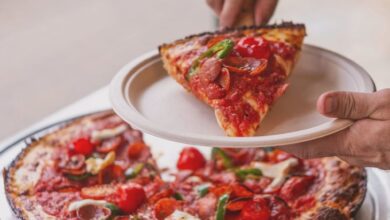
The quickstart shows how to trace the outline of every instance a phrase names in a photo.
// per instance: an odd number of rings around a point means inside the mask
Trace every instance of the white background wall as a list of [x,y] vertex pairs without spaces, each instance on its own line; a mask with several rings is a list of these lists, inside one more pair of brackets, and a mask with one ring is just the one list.
[[[210,11],[203,0],[118,0],[112,1],[94,0],[76,1],[26,0],[22,1],[8,0],[0,0],[0,139],[17,131],[50,113],[76,100],[98,88],[107,84],[118,69],[130,60],[143,53],[156,48],[160,44],[189,34],[213,29],[214,21]],[[281,0],[275,15],[273,21],[290,20],[306,23],[308,31],[307,43],[318,45],[338,52],[356,61],[371,73],[379,88],[390,87],[390,0],[367,1],[363,0]]]

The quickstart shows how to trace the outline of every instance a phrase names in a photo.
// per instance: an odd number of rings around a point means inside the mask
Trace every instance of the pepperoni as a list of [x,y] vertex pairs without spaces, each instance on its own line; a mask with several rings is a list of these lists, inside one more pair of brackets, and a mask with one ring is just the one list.
[[250,220],[257,220],[261,219],[262,220],[266,220],[270,219],[271,215],[271,211],[267,201],[264,199],[256,199],[258,200],[253,200],[246,203],[242,210],[240,215],[241,219]]
[[221,72],[222,64],[221,60],[213,57],[206,59],[200,64],[199,75],[199,77],[202,83],[207,85],[208,84],[216,80],[220,73]]
[[281,197],[288,201],[291,201],[299,197],[308,191],[308,190],[312,184],[315,178],[316,177],[310,176],[294,176],[290,178],[284,183],[284,184],[281,189],[280,194]]

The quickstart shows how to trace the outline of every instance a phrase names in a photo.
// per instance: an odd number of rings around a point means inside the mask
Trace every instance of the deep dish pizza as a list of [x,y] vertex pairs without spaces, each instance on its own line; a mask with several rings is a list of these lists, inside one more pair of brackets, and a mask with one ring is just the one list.
[[298,59],[305,34],[305,26],[301,24],[283,23],[279,25],[244,27],[236,29],[230,29],[222,32],[206,33],[190,36],[184,39],[160,46],[159,50],[166,70],[180,84],[198,98],[213,108],[218,123],[228,136],[252,136],[267,113],[276,100],[284,93],[288,86],[286,81]]
[[266,220],[311,219],[351,219],[357,212],[366,192],[366,174],[363,169],[351,166],[335,158],[327,158],[311,160],[302,160],[284,152],[270,148],[256,149],[212,148],[210,155],[205,155],[192,146],[184,148],[174,163],[177,168],[169,171],[174,177],[167,180],[162,179],[160,170],[148,147],[143,140],[142,133],[132,128],[111,112],[104,112],[83,117],[29,144],[4,172],[5,188],[8,200],[17,217],[21,219],[84,219],[183,220],[262,219]]

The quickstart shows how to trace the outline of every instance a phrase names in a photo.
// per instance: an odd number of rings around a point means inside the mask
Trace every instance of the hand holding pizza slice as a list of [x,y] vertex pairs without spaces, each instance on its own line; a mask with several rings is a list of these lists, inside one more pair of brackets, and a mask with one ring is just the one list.
[[188,37],[170,44],[160,46],[160,53],[166,69],[171,76],[185,88],[214,109],[218,123],[228,136],[253,136],[270,107],[285,91],[288,86],[286,81],[298,58],[305,34],[305,29],[304,25],[288,23],[283,23],[279,25],[231,29],[223,32],[205,33]]

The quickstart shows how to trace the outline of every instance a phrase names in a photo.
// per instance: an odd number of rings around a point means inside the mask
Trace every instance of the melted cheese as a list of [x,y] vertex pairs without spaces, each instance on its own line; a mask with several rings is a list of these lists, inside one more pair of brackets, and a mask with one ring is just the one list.
[[186,212],[175,210],[171,215],[164,219],[167,220],[200,220],[200,219]]
[[111,129],[105,129],[97,131],[93,131],[91,135],[92,140],[97,141],[109,138],[114,137],[121,134],[122,133],[127,130],[128,126],[124,124],[123,124]]
[[85,161],[86,165],[86,168],[87,172],[88,172],[95,175],[96,174],[97,174],[102,170],[110,165],[115,162],[115,157],[116,159],[115,153],[113,150],[106,155],[104,159],[98,158],[94,158],[92,157],[88,159]]
[[288,159],[275,164],[264,163],[260,162],[253,162],[251,166],[252,166],[261,170],[264,176],[268,177],[273,178],[273,179],[272,183],[268,186],[266,190],[271,190],[282,185],[288,175],[288,174],[292,167],[298,165],[298,160],[295,158],[288,158]]

